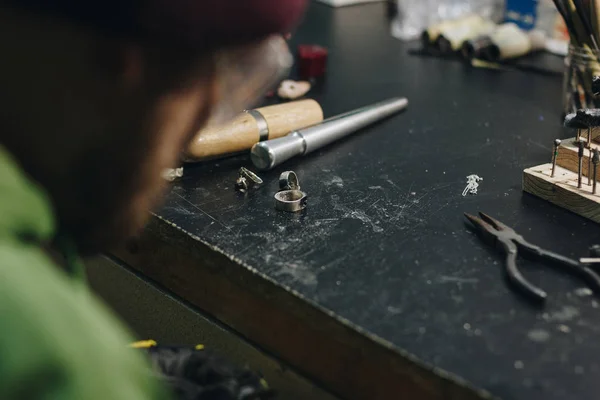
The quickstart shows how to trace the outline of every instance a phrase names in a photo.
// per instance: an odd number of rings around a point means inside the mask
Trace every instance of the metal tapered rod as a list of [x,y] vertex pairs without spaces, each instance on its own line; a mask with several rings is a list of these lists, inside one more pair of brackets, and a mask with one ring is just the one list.
[[596,194],[597,180],[597,168],[598,164],[600,161],[600,153],[598,149],[594,149],[593,152],[593,159],[592,157],[593,165],[593,185],[592,194]]
[[579,148],[578,153],[579,160],[578,167],[578,186],[576,187],[581,188],[582,186],[582,177],[583,161],[584,149],[584,145],[583,141],[580,140],[578,143]]
[[590,147],[589,151],[588,164],[588,186],[591,186],[592,182],[592,150]]
[[552,166],[551,177],[554,177],[555,175],[555,171],[557,162],[559,147],[561,143],[561,141],[560,139],[556,139],[554,142],[554,149],[552,161]]
[[407,107],[409,101],[405,98],[394,98],[365,107],[327,119],[320,124],[293,132],[284,137],[257,143],[252,147],[251,154],[252,163],[259,169],[268,170],[296,156],[307,154],[351,134],[360,129],[394,114]]
[[592,185],[591,184],[592,155],[591,140],[591,127],[588,127],[588,131],[587,146],[590,152],[588,160],[588,186]]

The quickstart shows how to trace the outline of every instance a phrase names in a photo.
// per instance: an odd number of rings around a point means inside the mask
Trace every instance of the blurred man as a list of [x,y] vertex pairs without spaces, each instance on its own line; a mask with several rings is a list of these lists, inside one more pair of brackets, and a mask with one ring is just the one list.
[[[1,52],[0,73],[0,399],[143,399],[166,398],[161,388],[151,381],[143,359],[124,347],[130,339],[119,324],[83,286],[77,253],[95,253],[139,230],[164,189],[161,171],[176,166],[180,150],[197,130],[209,120],[217,122],[252,104],[285,63],[280,43],[268,35],[289,30],[302,14],[305,0],[88,0],[0,0]],[[62,268],[54,265],[46,251],[50,248],[60,251]]]

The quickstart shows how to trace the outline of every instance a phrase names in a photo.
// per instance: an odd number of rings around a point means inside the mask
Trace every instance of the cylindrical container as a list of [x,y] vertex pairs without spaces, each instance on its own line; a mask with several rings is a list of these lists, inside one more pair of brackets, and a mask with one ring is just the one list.
[[540,50],[544,47],[546,38],[544,33],[539,31],[532,31],[526,32],[521,29],[514,23],[507,23],[502,25],[495,31],[490,36],[492,44],[483,51],[487,54],[486,58],[491,61],[497,61],[510,59],[520,57],[534,51]]
[[422,32],[421,37],[423,48],[432,47],[439,48],[440,44],[440,41],[444,41],[443,37],[443,33],[461,26],[469,26],[480,23],[483,19],[483,18],[477,15],[470,14],[457,19],[446,20],[432,25],[430,26]]
[[328,51],[326,48],[316,45],[299,45],[298,48],[297,54],[298,74],[301,79],[311,81],[323,77],[326,73],[327,67]]
[[464,42],[470,39],[486,34],[491,34],[496,25],[490,20],[480,18],[474,20],[468,21],[451,27],[447,29],[443,29],[438,39],[437,46],[441,53],[446,54],[450,54],[460,50]]
[[227,125],[209,126],[199,131],[190,143],[183,157],[184,161],[189,162],[200,161],[237,153],[251,149],[253,145],[261,141],[282,137],[295,130],[305,128],[320,123],[323,119],[323,112],[320,106],[315,100],[309,99],[269,106],[247,111],[242,113]]
[[493,44],[490,35],[483,35],[473,39],[465,41],[462,46],[461,51],[462,56],[467,60],[471,60],[475,58],[480,59],[485,59],[486,49]]
[[567,57],[565,59],[565,65],[563,81],[563,119],[565,115],[575,112],[579,109],[588,108],[600,108],[600,101],[594,98],[592,86],[592,80],[594,76],[600,75],[600,52],[596,50],[592,50],[588,47],[581,47],[570,45]]
[[437,41],[443,28],[448,27],[457,22],[454,19],[449,21],[444,21],[430,26],[422,32],[421,37],[421,42],[424,49],[426,48],[437,47]]
[[434,42],[437,36],[440,21],[449,21],[475,15],[496,21],[504,20],[504,0],[396,0],[397,6],[397,14],[391,25],[391,33],[394,37],[404,40],[410,40],[417,39],[420,34],[425,48]]

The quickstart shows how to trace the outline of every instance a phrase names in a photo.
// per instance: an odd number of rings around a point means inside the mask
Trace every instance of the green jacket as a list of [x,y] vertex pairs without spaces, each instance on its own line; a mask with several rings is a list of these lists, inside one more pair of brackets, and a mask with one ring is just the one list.
[[82,280],[68,275],[54,265],[42,249],[42,245],[49,242],[55,234],[55,224],[49,202],[42,190],[22,173],[16,163],[4,149],[0,146],[0,399],[130,400],[165,399],[163,392],[156,387],[141,353],[127,347],[131,339],[122,326],[88,290]]

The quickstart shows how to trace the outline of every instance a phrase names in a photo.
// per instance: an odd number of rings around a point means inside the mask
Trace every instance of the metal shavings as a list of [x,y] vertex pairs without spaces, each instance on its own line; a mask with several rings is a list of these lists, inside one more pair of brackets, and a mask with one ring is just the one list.
[[565,306],[561,309],[553,312],[549,314],[545,312],[542,316],[545,320],[549,321],[564,322],[570,321],[574,319],[580,315],[580,313],[578,309],[574,307],[570,306]]
[[523,369],[524,367],[524,362],[520,360],[516,360],[514,363],[514,368],[517,369]]
[[479,186],[479,182],[483,180],[483,178],[478,176],[478,175],[473,174],[466,177],[467,181],[467,185],[464,190],[462,194],[463,197],[467,195],[468,194],[476,195],[477,194],[477,190]]
[[583,287],[584,288],[579,288],[575,290],[575,294],[580,297],[585,297],[593,295],[593,291],[591,289]]
[[183,167],[179,167],[181,168],[168,168],[162,171],[162,177],[166,180],[170,182],[174,181],[174,180],[183,176]]
[[527,335],[529,339],[535,342],[545,342],[549,340],[551,336],[549,332],[545,330],[541,329],[535,329],[530,331],[529,331]]

